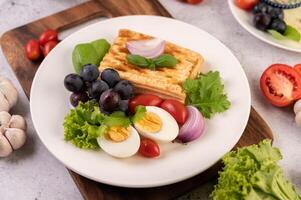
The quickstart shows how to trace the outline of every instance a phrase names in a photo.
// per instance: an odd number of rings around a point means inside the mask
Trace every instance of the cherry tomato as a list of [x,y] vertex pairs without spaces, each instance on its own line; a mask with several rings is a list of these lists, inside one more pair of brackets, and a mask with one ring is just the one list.
[[39,44],[42,46],[44,46],[47,42],[52,41],[58,41],[58,34],[55,30],[49,29],[45,31],[40,35],[39,40]]
[[139,149],[139,153],[146,157],[150,157],[151,158],[156,157],[160,155],[160,149],[157,143],[154,141],[147,138],[142,138],[141,141]]
[[48,54],[58,43],[57,41],[50,41],[48,42],[44,45],[43,52],[44,57],[46,57]]
[[260,0],[235,0],[235,4],[240,8],[245,10],[249,10],[248,11],[252,9],[258,2]]
[[38,60],[41,56],[41,51],[40,46],[38,42],[38,41],[32,39],[30,40],[29,40],[25,46],[25,53],[28,59],[32,60],[33,61]]
[[301,64],[296,64],[294,67],[294,68],[300,75],[301,77]]
[[159,106],[171,114],[175,119],[178,123],[178,124],[183,125],[185,122],[188,116],[188,113],[186,108],[183,103],[180,102],[176,100],[170,99],[163,101],[163,103]]
[[197,4],[203,1],[204,0],[183,0],[186,2],[190,4]]
[[130,113],[134,113],[135,111],[136,106],[140,105],[147,106],[159,106],[162,102],[163,100],[159,97],[155,95],[149,94],[141,94],[134,97],[135,98],[130,99],[129,104],[129,109]]
[[260,86],[263,93],[267,100],[272,104],[276,106],[281,107],[288,106],[296,100],[301,98],[301,77],[295,69],[287,65],[283,64],[274,64],[265,70],[261,77],[260,82]]

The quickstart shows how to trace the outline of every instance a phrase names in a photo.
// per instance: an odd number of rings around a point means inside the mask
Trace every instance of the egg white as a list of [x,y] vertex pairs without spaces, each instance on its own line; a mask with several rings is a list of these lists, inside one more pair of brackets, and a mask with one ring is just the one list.
[[131,126],[130,125],[130,130],[131,132],[129,138],[121,142],[115,142],[106,138],[107,137],[101,137],[97,138],[97,141],[102,150],[114,157],[123,158],[129,157],[133,155],[138,151],[140,144],[140,137],[137,131]]
[[140,125],[136,123],[134,123],[134,125],[137,130],[142,136],[152,139],[156,141],[164,142],[168,142],[172,141],[177,137],[179,132],[179,128],[177,123],[176,121],[168,112],[161,108],[153,106],[146,106],[147,113],[148,112],[152,112],[158,115],[160,118],[162,122],[162,126],[160,130],[159,131],[155,133],[151,133],[146,130]]

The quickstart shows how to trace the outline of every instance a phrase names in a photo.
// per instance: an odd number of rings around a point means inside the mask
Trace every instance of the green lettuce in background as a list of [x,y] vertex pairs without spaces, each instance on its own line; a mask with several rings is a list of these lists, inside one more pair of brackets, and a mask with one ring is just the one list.
[[253,145],[239,149],[236,151],[232,151],[224,156],[223,161],[225,165],[222,172],[219,173],[220,176],[214,190],[210,196],[215,200],[301,200],[301,198],[297,193],[293,186],[284,176],[282,168],[276,163],[283,158],[282,157],[279,149],[272,147],[270,140],[265,140],[257,145]]

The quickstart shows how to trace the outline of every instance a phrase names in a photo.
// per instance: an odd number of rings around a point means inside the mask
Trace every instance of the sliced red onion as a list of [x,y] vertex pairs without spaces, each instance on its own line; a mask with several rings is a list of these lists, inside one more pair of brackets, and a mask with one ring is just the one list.
[[165,46],[165,41],[157,38],[156,39],[144,40],[137,41],[133,41],[127,42],[127,48],[131,54],[138,55],[148,58],[153,58],[157,57],[162,54],[163,54]]
[[177,139],[184,143],[186,143],[194,140],[200,137],[204,131],[205,126],[205,122],[204,118],[197,108],[193,106],[187,106],[188,116],[188,118],[184,124],[180,129],[179,135],[178,135]]

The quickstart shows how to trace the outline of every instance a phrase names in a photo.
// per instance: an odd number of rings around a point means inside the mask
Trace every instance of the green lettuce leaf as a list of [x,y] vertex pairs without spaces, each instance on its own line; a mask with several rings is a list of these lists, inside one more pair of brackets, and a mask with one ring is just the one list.
[[132,117],[131,120],[134,124],[135,123],[142,119],[144,116],[146,112],[146,107],[144,106],[138,105],[135,109],[136,112],[135,113]]
[[288,200],[300,200],[301,198],[297,193],[293,186],[285,177],[282,169],[277,163],[282,157],[279,149],[271,147],[271,140],[265,140],[257,145],[253,145],[230,152],[224,156],[223,161],[225,165],[222,172],[219,172],[218,184],[216,185],[214,190],[210,196],[215,200]]
[[197,107],[204,117],[209,118],[214,114],[223,112],[229,108],[231,104],[227,97],[227,96],[224,92],[224,86],[221,79],[219,72],[217,71],[213,72],[211,71],[208,73],[199,75],[196,79],[192,80],[193,79],[188,79],[184,82],[183,87],[186,94],[186,103]]
[[121,111],[114,112],[110,115],[106,115],[100,112],[98,105],[94,101],[89,101],[85,103],[81,103],[75,108],[70,110],[70,113],[65,117],[63,125],[64,127],[64,137],[65,141],[69,141],[79,148],[90,149],[98,149],[99,147],[97,140],[98,137],[102,137],[107,131],[109,127],[114,126],[121,126],[128,127],[131,123],[130,119],[126,116],[124,112],[119,112]]

